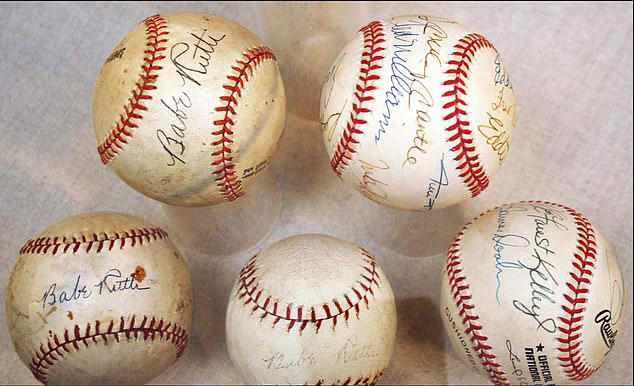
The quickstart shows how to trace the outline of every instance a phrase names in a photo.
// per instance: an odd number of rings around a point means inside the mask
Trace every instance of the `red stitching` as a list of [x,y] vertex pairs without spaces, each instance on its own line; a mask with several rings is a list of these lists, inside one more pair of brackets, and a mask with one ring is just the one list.
[[559,318],[563,325],[558,329],[564,336],[556,339],[562,344],[558,349],[563,356],[558,357],[567,377],[573,381],[581,381],[591,376],[600,366],[593,367],[586,363],[579,347],[582,342],[581,330],[583,319],[584,306],[587,301],[586,295],[589,291],[588,287],[591,283],[596,255],[594,230],[590,222],[573,209],[559,204],[545,203],[563,208],[572,216],[577,227],[577,252],[573,254],[572,264],[573,268],[570,273],[570,279],[566,284],[570,290],[570,294],[564,294],[564,298],[568,304],[561,307],[565,314]]
[[236,115],[235,107],[239,104],[236,97],[241,98],[241,91],[256,67],[264,60],[277,60],[270,48],[263,46],[257,46],[242,53],[246,60],[237,60],[237,66],[230,67],[237,74],[225,76],[231,82],[222,86],[229,91],[229,95],[220,96],[221,105],[214,109],[218,112],[224,112],[224,117],[212,123],[220,129],[211,133],[221,138],[212,143],[212,146],[220,146],[220,149],[212,153],[212,157],[220,157],[211,164],[219,167],[212,173],[219,176],[214,180],[220,188],[221,193],[227,201],[233,201],[244,194],[241,182],[235,174],[232,152],[229,144],[233,142],[232,137],[234,131],[230,128],[235,124],[232,117]]
[[[344,386],[351,385],[375,385],[383,374],[382,370],[372,376],[364,376],[360,377],[353,381],[352,377],[348,377],[342,384],[340,380],[338,380],[332,384],[334,385],[340,384]],[[322,379],[317,382],[315,386],[321,386],[326,382]]]
[[136,84],[136,89],[132,91],[132,95],[128,100],[129,103],[124,107],[124,112],[120,114],[119,119],[115,127],[108,136],[98,147],[98,151],[100,155],[101,161],[105,164],[112,160],[127,141],[126,137],[132,137],[130,129],[139,127],[131,119],[144,119],[140,112],[148,109],[140,102],[153,98],[148,93],[156,88],[155,84],[158,76],[157,72],[163,67],[156,64],[166,57],[158,53],[167,49],[164,44],[168,40],[162,36],[169,34],[167,30],[167,21],[158,15],[155,15],[143,20],[146,27],[147,42],[145,46],[150,47],[143,52],[148,55],[144,59],[144,63],[142,66],[142,72]]
[[[376,260],[366,250],[359,248],[363,257],[364,271],[368,272],[369,276],[362,273],[351,290],[352,292],[341,295],[339,299],[334,299],[329,303],[325,303],[320,306],[302,306],[296,307],[295,317],[293,313],[293,306],[281,304],[271,295],[264,295],[257,282],[256,255],[252,257],[246,267],[242,269],[239,279],[239,285],[237,291],[238,299],[244,299],[245,306],[253,302],[252,314],[259,310],[263,312],[258,318],[263,319],[270,315],[274,318],[273,327],[281,320],[288,321],[287,330],[290,332],[296,324],[301,333],[309,324],[313,325],[318,333],[323,321],[332,320],[334,330],[340,315],[346,322],[353,312],[358,318],[360,311],[360,303],[363,302],[369,308],[369,295],[375,296],[373,287],[377,290],[380,286]],[[354,287],[359,284],[360,290]]]
[[[112,319],[106,331],[100,331],[100,321],[95,322],[93,331],[89,322],[83,330],[79,325],[75,325],[72,331],[65,329],[61,338],[56,334],[45,343],[41,344],[39,349],[35,353],[30,364],[30,368],[35,378],[43,384],[47,384],[47,372],[60,358],[64,357],[65,353],[70,353],[73,348],[79,352],[82,343],[87,348],[90,341],[96,344],[101,340],[107,345],[109,336],[118,342],[124,337],[119,337],[119,334],[125,335],[125,340],[138,339],[141,333],[144,341],[149,338],[153,341],[158,333],[160,341],[165,337],[167,342],[174,344],[177,348],[176,360],[179,359],[187,345],[188,337],[186,330],[176,324],[166,323],[161,318],[158,322],[153,316],[150,321],[145,315],[139,327],[135,327],[135,316],[133,315],[128,326],[125,326],[125,320],[122,316],[119,324]],[[149,320],[149,326],[145,326]]]
[[446,71],[450,78],[442,83],[450,88],[441,96],[445,97],[452,97],[451,101],[443,105],[443,109],[449,110],[443,120],[450,120],[455,118],[455,122],[445,129],[450,132],[455,132],[448,138],[448,142],[457,142],[450,150],[457,153],[455,161],[461,162],[458,166],[460,176],[468,187],[472,196],[475,197],[488,187],[489,180],[480,162],[471,137],[471,130],[466,128],[471,124],[466,119],[467,112],[459,105],[468,106],[460,94],[467,95],[465,79],[468,79],[469,64],[478,49],[487,48],[495,49],[487,39],[477,34],[468,34],[454,45],[455,51],[451,54],[457,58],[447,62],[453,67]]
[[362,106],[364,102],[374,100],[373,96],[367,95],[370,91],[375,90],[377,86],[369,85],[371,81],[381,78],[375,71],[383,67],[377,62],[385,57],[376,54],[385,49],[378,44],[385,42],[382,23],[374,21],[360,29],[364,37],[364,47],[361,56],[361,64],[360,73],[358,77],[359,83],[357,83],[354,95],[358,102],[353,102],[349,120],[346,125],[335,152],[331,160],[331,166],[337,175],[341,177],[343,170],[352,158],[352,154],[357,151],[350,146],[359,142],[354,137],[363,133],[359,126],[367,124],[367,121],[361,118],[361,114],[370,112],[370,109]]
[[466,282],[466,277],[461,275],[462,271],[459,252],[460,250],[460,243],[465,231],[477,218],[467,224],[457,236],[451,245],[448,254],[446,266],[447,274],[456,305],[459,310],[459,315],[463,318],[463,322],[467,327],[465,331],[465,335],[470,335],[474,351],[477,352],[482,364],[489,375],[490,380],[495,384],[509,384],[506,374],[500,369],[501,365],[496,361],[496,357],[492,352],[492,347],[486,344],[488,338],[481,333],[482,327],[477,321],[480,317],[475,314],[475,307],[470,301],[469,286]]
[[83,235],[79,236],[51,236],[38,238],[27,241],[21,249],[19,254],[45,254],[52,249],[52,256],[59,252],[65,253],[71,248],[72,253],[76,253],[81,245],[86,245],[86,252],[91,251],[94,244],[95,248],[93,252],[98,253],[105,249],[110,250],[119,242],[119,247],[123,248],[129,239],[132,248],[137,244],[141,245],[145,242],[155,241],[159,239],[167,238],[169,234],[160,228],[143,228],[141,229],[133,229],[108,235],[106,233],[98,234],[94,233],[90,236]]

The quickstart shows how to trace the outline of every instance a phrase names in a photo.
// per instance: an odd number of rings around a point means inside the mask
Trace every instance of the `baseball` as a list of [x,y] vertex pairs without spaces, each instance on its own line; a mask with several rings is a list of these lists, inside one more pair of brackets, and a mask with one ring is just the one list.
[[488,187],[490,178],[494,175],[508,154],[516,113],[513,87],[497,51],[485,37],[471,32],[456,22],[437,17],[409,15],[394,17],[386,21],[374,21],[360,29],[356,37],[345,46],[326,75],[321,95],[320,120],[323,139],[332,168],[337,175],[373,201],[395,208],[422,211],[445,207],[476,196]]
[[323,235],[309,234],[291,237],[278,242],[254,256],[242,270],[230,296],[226,318],[226,340],[231,359],[247,384],[375,384],[389,363],[394,344],[396,327],[396,314],[394,298],[389,282],[374,258],[365,250],[345,241]]
[[67,218],[50,227],[22,247],[8,284],[5,311],[6,324],[19,357],[30,369],[37,380],[44,384],[140,384],[151,380],[181,356],[186,347],[192,319],[192,288],[187,263],[163,230],[134,217],[111,212],[94,212]]
[[442,280],[441,309],[444,325],[456,352],[466,363],[496,384],[549,384],[570,383],[590,377],[602,364],[614,344],[622,325],[624,300],[624,288],[620,267],[606,240],[592,224],[575,210],[558,204],[532,201],[509,204],[488,211],[465,226],[450,247]]
[[149,17],[134,28],[115,48],[106,60],[98,77],[92,103],[93,119],[101,161],[134,189],[156,200],[179,206],[203,206],[234,200],[244,195],[254,177],[269,165],[284,128],[286,98],[275,54],[253,34],[239,24],[220,17],[201,13],[175,13]]

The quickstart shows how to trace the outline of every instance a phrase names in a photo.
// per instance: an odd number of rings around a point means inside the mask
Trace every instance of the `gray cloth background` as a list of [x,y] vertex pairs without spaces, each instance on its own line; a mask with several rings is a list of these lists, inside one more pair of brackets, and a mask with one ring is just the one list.
[[[224,337],[224,314],[230,291],[241,267],[253,253],[286,236],[308,232],[327,233],[358,244],[376,254],[395,291],[399,323],[395,351],[382,383],[486,383],[458,360],[444,333],[438,308],[439,276],[450,240],[469,219],[496,205],[526,199],[550,200],[572,206],[589,218],[611,243],[623,269],[627,296],[624,325],[604,367],[585,383],[632,383],[632,3],[285,3],[118,3],[0,4],[0,92],[0,169],[1,225],[0,296],[3,302],[10,271],[24,242],[63,217],[91,210],[112,210],[137,215],[166,229],[190,262],[194,282],[195,311],[190,343],[183,358],[153,381],[157,383],[238,383],[242,381],[228,358]],[[426,216],[379,207],[339,181],[329,167],[317,123],[322,79],[341,48],[369,20],[410,13],[438,15],[455,20],[490,39],[499,51],[513,82],[519,113],[511,150],[489,189],[475,199]],[[288,98],[287,128],[270,170],[244,202],[204,209],[176,209],[148,199],[129,188],[99,161],[91,118],[91,98],[98,70],[113,48],[136,24],[149,15],[187,10],[204,11],[237,21],[258,35],[278,56]],[[33,383],[33,377],[14,352],[3,318],[0,321],[0,383]]]

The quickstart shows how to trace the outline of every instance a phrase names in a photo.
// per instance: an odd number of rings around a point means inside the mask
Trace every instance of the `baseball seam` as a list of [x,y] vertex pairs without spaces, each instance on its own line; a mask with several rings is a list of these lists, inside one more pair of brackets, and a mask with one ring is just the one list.
[[352,103],[352,109],[350,116],[331,161],[331,167],[340,178],[344,169],[352,158],[352,154],[356,152],[352,145],[359,143],[355,136],[364,133],[359,127],[368,123],[360,115],[370,112],[369,108],[363,106],[363,102],[374,100],[374,97],[367,94],[377,88],[370,83],[381,78],[376,72],[383,67],[377,62],[381,60],[385,57],[376,54],[386,49],[379,45],[385,42],[382,23],[374,21],[359,30],[363,33],[364,44],[363,51],[361,55],[361,64],[358,79],[360,82],[356,84],[354,95],[357,101]]
[[466,118],[467,113],[461,106],[468,106],[461,95],[467,95],[465,79],[468,79],[469,65],[478,49],[487,48],[495,49],[487,39],[477,34],[469,34],[460,39],[454,46],[455,51],[451,54],[458,59],[451,59],[448,63],[452,67],[445,72],[450,77],[441,84],[449,88],[441,97],[451,97],[451,100],[441,107],[448,112],[443,118],[446,122],[455,118],[455,122],[445,129],[451,133],[448,142],[456,144],[450,150],[456,154],[454,160],[459,163],[457,167],[459,176],[467,186],[473,198],[487,188],[489,181],[473,145],[472,131],[467,128],[471,123]]
[[[363,302],[368,309],[369,303],[368,295],[375,296],[374,290],[378,290],[380,286],[376,260],[365,249],[360,248],[363,264],[361,273],[355,284],[351,288],[349,293],[345,293],[337,298],[320,306],[312,306],[308,307],[302,306],[296,307],[295,316],[293,316],[293,304],[284,305],[273,299],[273,295],[263,295],[263,290],[258,286],[256,270],[257,255],[253,256],[249,261],[246,267],[242,269],[238,282],[237,295],[240,300],[244,300],[244,306],[254,303],[251,315],[257,311],[263,311],[259,318],[263,321],[268,315],[274,318],[273,327],[282,320],[288,321],[287,331],[290,332],[297,324],[300,333],[310,324],[315,327],[315,333],[318,333],[323,321],[332,320],[332,329],[335,329],[339,315],[347,322],[352,312],[358,317],[360,312],[360,303]],[[262,304],[258,303],[263,300]]]
[[141,66],[142,72],[136,84],[136,89],[132,89],[132,96],[128,99],[128,103],[124,108],[124,113],[121,113],[115,127],[108,136],[98,147],[98,151],[102,162],[106,164],[112,160],[127,141],[126,137],[131,137],[133,133],[129,130],[139,127],[131,120],[136,119],[138,120],[143,119],[142,112],[147,110],[146,106],[141,103],[145,100],[153,99],[149,92],[156,89],[155,84],[159,75],[156,73],[164,67],[157,65],[157,63],[166,57],[158,53],[167,49],[163,44],[168,40],[162,36],[169,35],[167,23],[163,18],[158,15],[154,15],[144,20],[147,38],[146,46],[149,48],[143,52],[149,56],[144,57],[144,64]]
[[76,253],[82,244],[86,246],[86,252],[90,252],[94,245],[96,245],[95,253],[101,253],[104,249],[112,250],[118,241],[121,250],[125,245],[129,239],[132,248],[137,244],[141,245],[145,242],[155,241],[159,239],[167,238],[169,234],[160,228],[144,228],[140,229],[132,229],[125,231],[119,232],[109,235],[105,233],[100,234],[94,233],[90,236],[85,235],[75,236],[64,236],[44,237],[28,240],[20,250],[19,254],[46,254],[52,247],[52,256],[59,252],[65,253],[72,248],[72,253]]
[[[150,319],[145,315],[139,326],[135,326],[135,316],[132,317],[127,328],[124,317],[120,317],[120,323],[116,324],[112,319],[106,331],[100,331],[100,322],[96,320],[93,331],[89,322],[83,331],[79,325],[75,325],[72,333],[66,328],[63,334],[63,340],[56,334],[47,340],[47,344],[41,344],[39,349],[35,353],[30,364],[30,368],[36,379],[44,384],[47,384],[48,371],[59,359],[64,357],[65,353],[72,353],[70,345],[78,352],[81,347],[80,343],[89,348],[89,340],[98,345],[100,338],[104,345],[108,345],[108,337],[111,336],[116,342],[120,342],[122,338],[118,334],[125,334],[125,339],[129,340],[133,339],[138,340],[140,333],[146,342],[149,337],[153,342],[157,334],[162,341],[165,336],[167,342],[175,345],[177,349],[176,360],[179,359],[187,345],[188,337],[185,329],[171,322],[165,323],[162,318],[157,322],[155,316]],[[145,326],[149,321],[149,326]]]
[[455,303],[463,323],[467,327],[464,332],[466,335],[470,336],[474,351],[477,353],[485,370],[488,372],[490,380],[495,384],[509,384],[506,374],[500,369],[501,365],[496,361],[496,357],[492,352],[492,347],[486,344],[488,337],[484,336],[481,331],[482,327],[478,322],[479,317],[476,313],[475,306],[470,301],[472,297],[469,293],[469,286],[466,276],[461,274],[463,269],[462,268],[460,256],[460,244],[465,231],[477,218],[467,224],[457,236],[451,245],[448,254],[446,266],[447,275]]
[[582,342],[582,327],[584,307],[587,301],[586,295],[589,291],[588,287],[591,283],[590,277],[593,276],[594,263],[596,259],[596,245],[593,227],[590,222],[573,209],[557,204],[551,204],[564,208],[573,217],[577,232],[577,240],[576,251],[573,256],[572,263],[573,268],[570,272],[570,279],[565,285],[570,289],[570,293],[564,294],[564,298],[569,304],[561,306],[565,314],[558,319],[565,325],[558,328],[564,336],[556,339],[562,344],[558,349],[563,356],[559,357],[560,363],[569,379],[573,381],[580,381],[589,377],[599,368],[590,367],[584,360],[579,347]]
[[[375,385],[379,379],[383,375],[382,370],[378,372],[373,376],[364,376],[360,377],[355,380],[352,379],[352,377],[348,377],[342,384],[339,380],[332,384],[341,384],[342,386],[353,385]],[[322,386],[325,382],[324,380],[320,380],[316,384],[316,386]]]
[[223,197],[228,201],[233,201],[244,194],[240,180],[235,174],[235,166],[231,148],[234,120],[236,113],[235,108],[238,104],[238,100],[241,96],[244,83],[249,81],[249,76],[253,76],[254,69],[264,60],[277,60],[270,48],[263,46],[257,46],[242,53],[246,60],[236,60],[237,64],[230,67],[235,73],[225,77],[231,82],[222,86],[229,91],[228,95],[220,96],[221,105],[214,109],[218,112],[224,112],[224,117],[212,123],[220,129],[211,133],[218,138],[211,146],[220,148],[211,154],[215,159],[211,165],[218,168],[212,173],[217,176],[215,180]]

